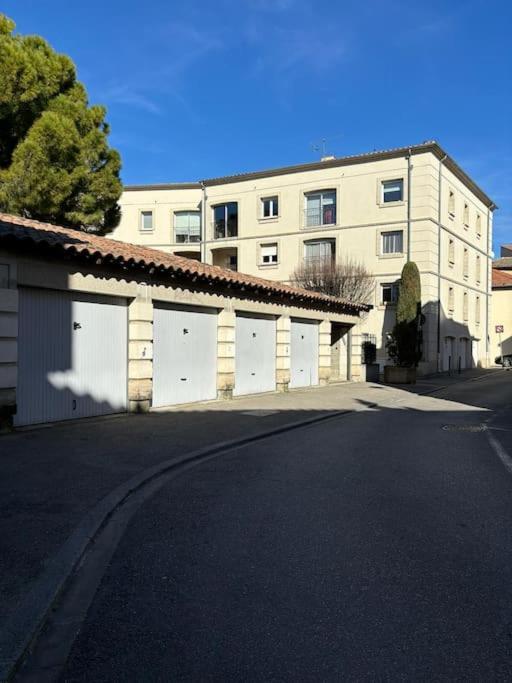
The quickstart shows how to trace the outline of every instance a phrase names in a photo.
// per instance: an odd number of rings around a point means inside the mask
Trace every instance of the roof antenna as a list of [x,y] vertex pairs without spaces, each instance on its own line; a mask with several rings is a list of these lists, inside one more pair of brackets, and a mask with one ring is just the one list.
[[[336,159],[335,155],[327,151],[327,141],[328,139],[324,137],[319,141],[315,141],[310,145],[313,152],[320,153],[321,155],[321,161],[326,161]],[[330,143],[331,141],[343,136],[340,134],[330,138],[329,139]]]
[[326,138],[322,138],[321,141],[312,143],[311,146],[312,151],[317,153],[321,152],[321,156],[322,158],[326,156]]

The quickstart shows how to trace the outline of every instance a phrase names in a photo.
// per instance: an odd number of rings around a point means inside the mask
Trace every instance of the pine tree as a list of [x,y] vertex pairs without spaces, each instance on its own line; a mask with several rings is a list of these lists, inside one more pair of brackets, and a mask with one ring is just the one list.
[[109,128],[105,120],[106,110],[101,106],[89,106],[85,87],[77,80],[75,66],[67,56],[56,53],[41,37],[14,35],[15,23],[0,14],[0,210],[71,227],[105,233],[114,228],[119,219],[118,199],[123,191],[119,175],[121,165],[119,153],[108,145]]

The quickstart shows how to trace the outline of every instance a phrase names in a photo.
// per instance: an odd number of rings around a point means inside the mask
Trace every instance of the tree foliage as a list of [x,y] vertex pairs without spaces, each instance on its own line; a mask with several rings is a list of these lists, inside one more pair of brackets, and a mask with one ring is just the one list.
[[348,301],[356,303],[370,303],[373,294],[375,283],[374,278],[364,265],[350,259],[337,263],[329,258],[305,261],[296,268],[291,277],[293,283],[302,288],[333,296]]
[[105,107],[89,105],[85,88],[77,79],[75,66],[67,56],[56,53],[41,37],[14,35],[14,22],[0,14],[0,210],[81,229],[106,232],[115,227],[119,219],[118,200],[122,191],[119,154],[108,145],[109,128],[105,120]]
[[387,350],[390,357],[397,365],[404,367],[417,367],[422,355],[422,326],[424,317],[421,311],[421,287],[419,270],[414,262],[409,262],[404,265],[401,276],[396,315],[396,322],[387,344]]
[[421,311],[421,286],[419,270],[415,262],[407,262],[404,266],[402,271],[397,305],[396,316],[397,322],[414,322]]

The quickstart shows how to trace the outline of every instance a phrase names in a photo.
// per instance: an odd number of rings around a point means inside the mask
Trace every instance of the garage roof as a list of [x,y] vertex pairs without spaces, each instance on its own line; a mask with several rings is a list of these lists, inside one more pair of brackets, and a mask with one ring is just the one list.
[[179,276],[192,281],[234,287],[262,296],[277,296],[294,304],[305,303],[321,305],[320,307],[350,313],[357,313],[370,310],[371,306],[347,301],[319,293],[217,267],[150,248],[110,239],[93,234],[7,214],[0,213],[0,245],[13,246],[44,247],[72,258],[93,260],[105,264],[138,269],[162,277],[172,277]]

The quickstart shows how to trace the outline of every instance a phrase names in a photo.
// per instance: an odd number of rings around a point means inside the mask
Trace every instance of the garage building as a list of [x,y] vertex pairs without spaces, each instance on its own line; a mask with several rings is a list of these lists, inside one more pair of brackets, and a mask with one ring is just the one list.
[[[361,378],[359,321],[369,307],[153,250],[70,229],[0,213],[0,421],[20,426],[127,411],[141,412],[158,407],[323,384],[340,377],[330,369],[341,364],[333,358],[333,349],[344,348],[352,381]],[[333,347],[332,327],[345,330],[350,343]]]

